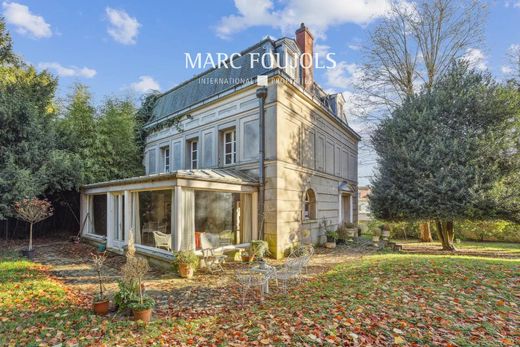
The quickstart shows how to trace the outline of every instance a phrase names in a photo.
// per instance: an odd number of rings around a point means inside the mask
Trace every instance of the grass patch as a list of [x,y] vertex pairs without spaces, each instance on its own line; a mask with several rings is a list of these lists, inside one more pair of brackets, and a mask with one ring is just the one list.
[[460,346],[471,345],[494,346],[513,344],[519,330],[518,291],[519,260],[462,256],[379,254],[364,257],[336,267],[331,271],[301,285],[284,295],[274,296],[262,304],[196,319],[167,317],[156,320],[146,326],[131,321],[92,316],[89,299],[70,292],[61,284],[48,276],[44,269],[28,261],[10,258],[0,262],[0,345],[76,344],[81,345],[155,345],[180,343],[206,345],[252,344],[277,345],[332,345],[350,343],[381,345],[403,344],[436,345],[456,344]]
[[[520,255],[520,243],[492,242],[463,241],[459,243],[455,243],[455,247],[458,249],[470,251],[481,251],[485,253],[499,253],[513,255]],[[430,243],[419,242],[416,240],[396,240],[395,242],[416,248],[441,248],[442,246],[440,242],[428,242]]]

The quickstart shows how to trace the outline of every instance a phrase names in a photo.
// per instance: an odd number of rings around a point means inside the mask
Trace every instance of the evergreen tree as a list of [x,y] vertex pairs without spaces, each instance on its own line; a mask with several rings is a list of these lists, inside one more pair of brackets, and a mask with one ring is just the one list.
[[[466,63],[455,63],[450,70],[432,89],[410,97],[392,113],[392,117],[385,120],[380,124],[371,139],[378,155],[379,172],[374,179],[370,201],[372,210],[377,218],[389,220],[435,220],[444,249],[452,250],[454,237],[453,222],[462,219],[488,219],[501,218],[520,221],[520,211],[517,206],[509,205],[497,198],[500,184],[520,184],[509,179],[519,170],[514,156],[518,154],[517,139],[518,129],[513,130],[517,119],[519,102],[508,97],[503,88],[495,83],[489,75],[470,70]],[[509,199],[519,202],[520,196],[512,194]]]
[[94,156],[94,151],[96,139],[96,111],[92,101],[92,97],[87,86],[78,83],[73,86],[72,91],[66,98],[65,104],[62,108],[61,117],[57,124],[60,142],[60,148],[76,156],[81,163],[81,176],[79,184],[91,183],[96,181],[95,172],[96,162]]
[[103,104],[100,109],[99,117],[97,120],[96,143],[94,151],[94,157],[96,161],[96,169],[95,176],[96,180],[101,181],[124,178],[143,174],[143,167],[141,161],[141,154],[135,138],[136,117],[135,119],[136,110],[134,104],[128,99],[109,98]]

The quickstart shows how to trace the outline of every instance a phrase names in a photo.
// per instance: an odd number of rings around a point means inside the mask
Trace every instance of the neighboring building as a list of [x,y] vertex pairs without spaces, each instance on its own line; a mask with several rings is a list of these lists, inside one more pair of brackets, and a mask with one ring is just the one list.
[[370,210],[369,205],[369,201],[368,196],[370,193],[370,187],[368,186],[362,186],[358,187],[358,219],[360,222],[363,221],[369,221],[372,219]]
[[[308,230],[314,242],[319,242],[323,232],[319,227],[320,221],[325,218],[335,226],[346,221],[357,222],[357,163],[359,135],[349,127],[343,111],[345,101],[341,94],[326,94],[313,80],[313,68],[291,67],[290,61],[297,61],[303,53],[313,54],[313,36],[303,24],[296,32],[296,40],[284,38],[275,41],[267,38],[246,50],[233,63],[243,69],[222,66],[205,72],[162,94],[155,104],[152,117],[145,126],[152,131],[147,138],[144,161],[146,176],[88,185],[82,188],[81,218],[85,223],[83,236],[97,242],[106,237],[108,249],[119,250],[127,243],[130,228],[135,229],[136,249],[144,254],[168,257],[172,250],[205,248],[209,242],[226,248],[245,247],[253,239],[266,239],[275,257],[279,258]],[[268,54],[275,67],[268,70],[258,63],[250,65],[251,53]],[[268,79],[267,93],[256,84],[256,75],[265,75]],[[173,117],[181,117],[182,132],[170,124]],[[265,133],[264,159],[261,155],[261,133]]]

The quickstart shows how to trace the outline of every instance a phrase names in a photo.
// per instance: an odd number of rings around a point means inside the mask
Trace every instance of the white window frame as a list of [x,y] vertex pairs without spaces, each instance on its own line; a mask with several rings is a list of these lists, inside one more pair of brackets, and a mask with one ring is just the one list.
[[120,193],[113,194],[114,204],[114,216],[113,220],[114,224],[114,233],[113,237],[114,241],[120,244],[124,243],[125,238],[124,231],[124,194]]
[[294,80],[297,80],[298,76],[298,58],[292,53],[288,51],[287,50],[286,59],[286,71],[289,76],[290,77]]
[[170,172],[171,166],[171,152],[169,144],[160,148],[162,160],[163,168],[163,172],[167,172],[166,173]]
[[[232,165],[236,163],[236,150],[237,146],[236,141],[236,129],[232,128],[234,129],[230,129],[223,132],[223,159],[224,165]],[[227,152],[227,145],[231,143],[231,152]],[[227,135],[231,135],[231,141],[227,142]],[[231,161],[227,163],[227,158],[229,154],[231,157]]]
[[310,188],[305,191],[304,195],[303,208],[303,220],[307,221],[308,220],[315,220],[316,218],[317,213],[316,209],[317,204],[316,199],[316,192],[311,188]]
[[198,168],[199,155],[199,151],[198,140],[194,139],[189,141],[190,150],[189,155],[190,153],[190,169],[193,170]]

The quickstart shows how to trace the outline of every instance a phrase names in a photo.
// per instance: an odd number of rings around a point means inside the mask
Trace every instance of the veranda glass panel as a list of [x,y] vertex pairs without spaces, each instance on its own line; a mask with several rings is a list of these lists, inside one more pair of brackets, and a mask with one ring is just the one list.
[[161,190],[157,191],[144,191],[138,193],[139,205],[139,211],[140,231],[136,238],[136,243],[170,251],[172,250],[171,229],[172,190]]
[[195,191],[195,243],[196,249],[215,248],[227,245],[240,244],[240,194],[223,192],[199,191]]
[[92,218],[92,228],[91,232],[97,235],[103,236],[107,236],[107,198],[106,194],[102,195],[94,195],[92,198],[92,211],[91,209],[92,214],[91,218]]

